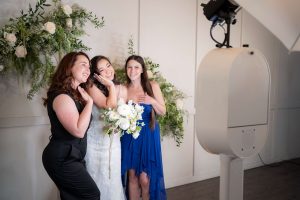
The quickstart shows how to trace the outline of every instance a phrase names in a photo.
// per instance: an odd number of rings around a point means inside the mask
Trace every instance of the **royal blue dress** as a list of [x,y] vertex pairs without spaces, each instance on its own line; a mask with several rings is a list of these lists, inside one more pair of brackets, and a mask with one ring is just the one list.
[[129,169],[134,169],[137,176],[144,172],[148,175],[150,182],[150,200],[163,200],[167,199],[166,194],[164,183],[163,169],[162,160],[161,150],[160,135],[160,131],[158,123],[156,121],[155,128],[151,131],[150,125],[151,117],[152,105],[146,104],[139,104],[144,107],[144,111],[142,115],[143,119],[139,122],[144,122],[145,125],[143,126],[137,139],[134,139],[131,134],[125,133],[121,138],[121,168],[122,176],[124,176]]

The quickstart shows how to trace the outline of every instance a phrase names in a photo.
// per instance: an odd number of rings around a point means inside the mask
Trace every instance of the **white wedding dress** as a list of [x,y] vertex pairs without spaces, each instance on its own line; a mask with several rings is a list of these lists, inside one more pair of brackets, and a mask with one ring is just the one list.
[[93,118],[87,133],[87,152],[85,158],[87,170],[96,183],[100,191],[101,195],[101,200],[126,200],[121,180],[121,157],[120,134],[114,134],[110,136],[105,133],[102,128],[103,126],[103,121],[100,121],[100,115],[99,110],[94,104],[92,111]]

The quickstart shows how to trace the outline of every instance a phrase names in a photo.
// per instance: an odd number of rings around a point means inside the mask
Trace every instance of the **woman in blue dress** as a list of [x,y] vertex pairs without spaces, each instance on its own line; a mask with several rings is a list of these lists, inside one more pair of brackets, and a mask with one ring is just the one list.
[[123,177],[127,172],[128,178],[128,191],[130,200],[139,200],[141,195],[143,200],[162,200],[166,199],[166,194],[164,185],[164,181],[162,160],[159,125],[155,119],[155,115],[165,115],[166,109],[162,93],[158,84],[153,81],[149,81],[145,64],[143,59],[141,56],[133,55],[126,60],[125,68],[127,79],[128,99],[145,107],[142,115],[144,124],[138,138],[134,139],[131,134],[124,134],[121,138],[121,158],[121,169]]

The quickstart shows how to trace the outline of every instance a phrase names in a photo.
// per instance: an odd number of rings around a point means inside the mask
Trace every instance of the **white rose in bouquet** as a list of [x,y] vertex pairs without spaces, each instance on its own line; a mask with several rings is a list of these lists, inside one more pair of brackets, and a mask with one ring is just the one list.
[[136,118],[137,114],[137,113],[133,105],[131,105],[130,108],[130,112],[128,116],[128,117],[132,119],[135,118]]
[[130,101],[126,104],[123,99],[118,100],[118,104],[117,108],[113,109],[106,110],[102,116],[104,120],[105,124],[104,129],[108,135],[118,133],[122,134],[121,135],[121,136],[126,133],[127,134],[132,134],[135,139],[139,136],[139,133],[145,124],[138,121],[138,120],[142,120],[142,114],[144,110],[145,109],[141,106]]
[[129,120],[125,118],[123,118],[119,119],[119,121],[117,123],[122,130],[127,130],[129,128],[130,124]]
[[129,106],[130,105],[124,104],[120,105],[119,105],[117,109],[117,111],[120,115],[125,117],[131,114],[131,110]]
[[72,8],[68,5],[63,5],[62,8],[64,13],[68,16],[70,16],[71,13],[72,15]]
[[44,25],[44,30],[45,30],[51,34],[54,34],[56,29],[56,25],[52,22],[46,22]]
[[138,104],[135,105],[135,110],[138,112],[142,112],[144,108]]
[[27,51],[25,47],[21,45],[22,46],[17,46],[15,51],[15,55],[19,58],[23,58],[27,55]]
[[3,71],[4,67],[3,65],[0,65],[0,72]]
[[17,39],[15,35],[16,34],[10,33],[4,33],[4,37],[7,42],[8,42],[10,46],[14,46]]
[[137,113],[137,119],[140,120],[142,119],[142,115],[144,108],[138,104],[136,104],[135,107],[135,109]]
[[108,113],[109,117],[110,120],[113,121],[119,119],[120,116],[115,112],[112,111]]

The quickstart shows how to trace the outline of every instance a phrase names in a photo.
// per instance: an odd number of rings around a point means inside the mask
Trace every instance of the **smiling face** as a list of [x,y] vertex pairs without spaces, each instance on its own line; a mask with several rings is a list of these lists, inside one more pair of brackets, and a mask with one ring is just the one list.
[[90,66],[89,61],[87,57],[83,55],[79,55],[76,57],[76,61],[74,63],[73,67],[71,68],[71,72],[73,76],[74,81],[74,85],[76,88],[79,84],[84,83],[86,82],[90,74]]
[[132,81],[136,81],[141,79],[141,74],[143,73],[143,69],[141,64],[138,62],[134,60],[129,60],[127,64],[126,71],[128,78]]
[[97,70],[99,74],[100,75],[110,80],[113,80],[114,78],[115,73],[114,69],[109,61],[105,59],[100,59],[102,60],[98,61],[97,66]]

